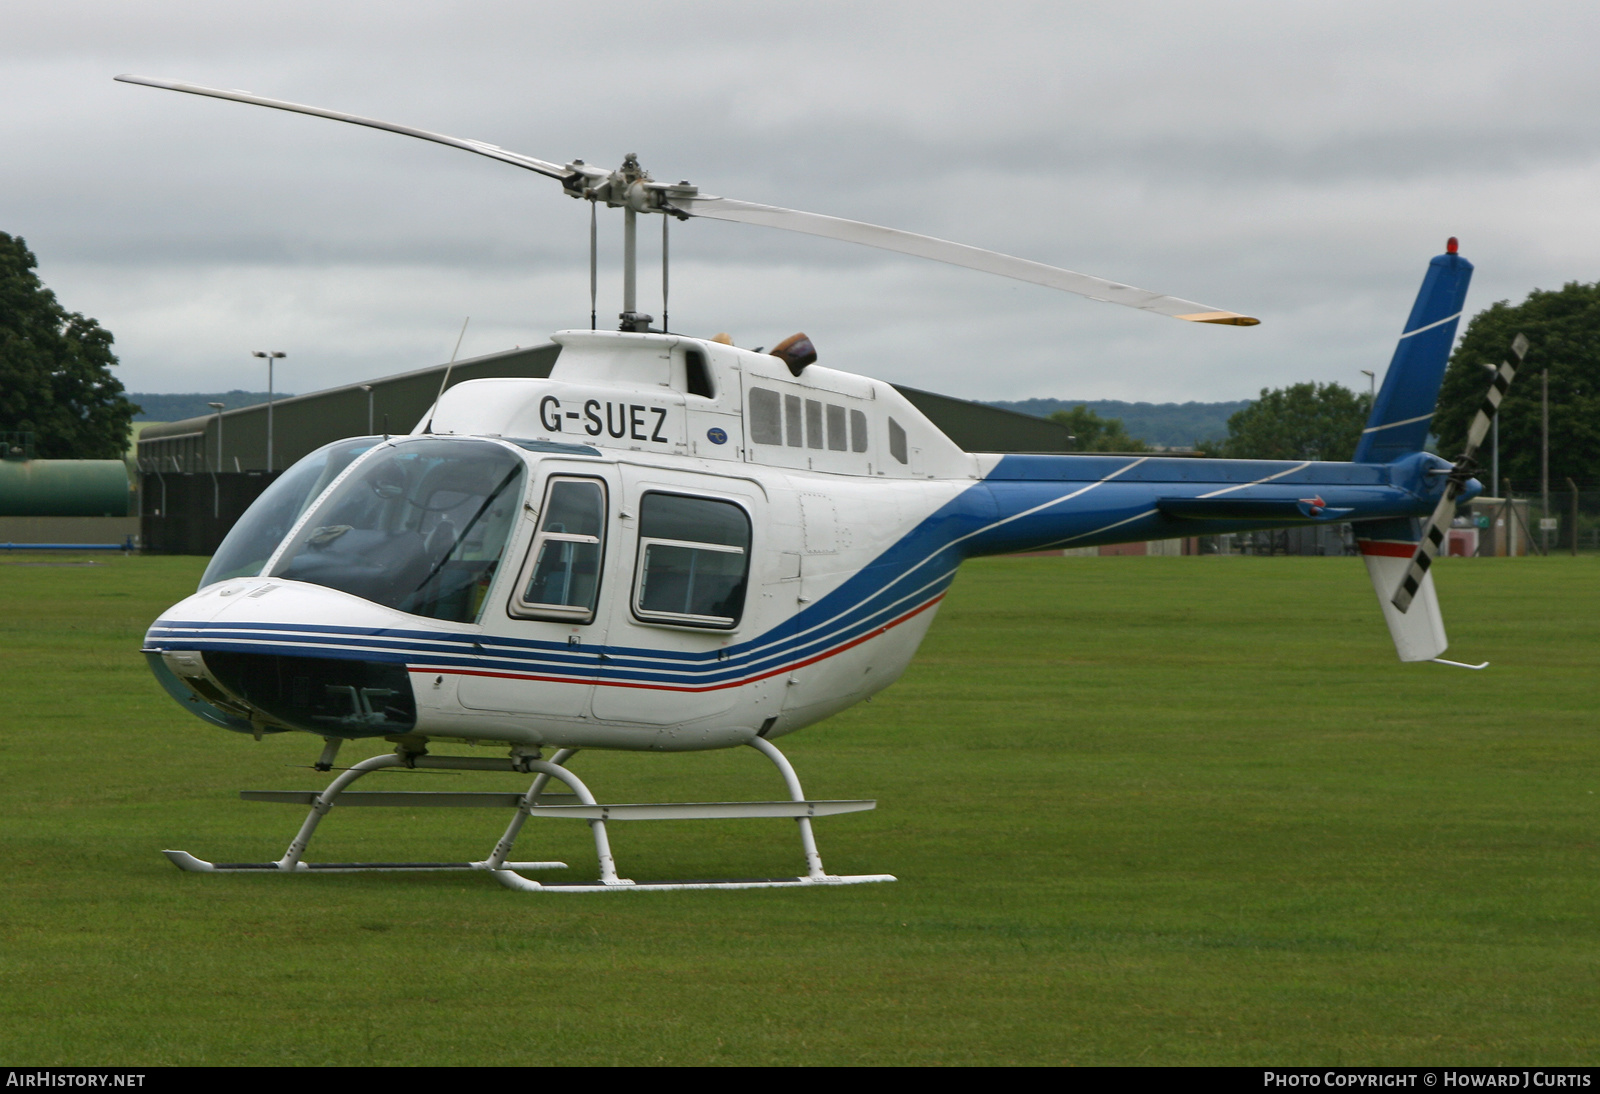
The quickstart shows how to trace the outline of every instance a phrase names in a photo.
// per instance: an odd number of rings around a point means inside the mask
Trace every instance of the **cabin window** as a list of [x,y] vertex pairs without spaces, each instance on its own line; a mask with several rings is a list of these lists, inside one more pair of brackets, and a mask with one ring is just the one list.
[[861,411],[761,388],[752,388],[749,393],[749,427],[751,439],[756,443],[862,453],[868,450],[867,416]]
[[888,418],[889,446],[891,454],[899,463],[904,464],[908,463],[907,448],[907,440],[905,430],[892,418]]
[[795,395],[784,395],[785,424],[787,439],[787,445],[791,447],[803,447],[802,408],[802,399]]
[[633,614],[642,621],[711,628],[733,628],[741,617],[749,565],[750,521],[744,509],[737,504],[708,498],[649,492],[640,501],[638,569]]
[[848,441],[846,425],[847,417],[845,407],[829,404],[826,407],[827,437],[827,445],[829,450],[842,452],[848,450]]
[[781,422],[780,397],[777,391],[760,388],[752,388],[749,395],[750,423],[750,436],[755,443],[781,445],[783,441]]
[[688,393],[707,398],[715,398],[709,365],[703,352],[695,347],[685,351],[686,380]]
[[823,449],[825,445],[823,433],[823,407],[821,402],[814,400],[805,400],[805,418],[807,447],[813,449]]
[[519,592],[509,608],[512,616],[589,623],[594,619],[602,571],[606,509],[605,484],[597,479],[552,477],[547,484],[538,530],[519,584]]

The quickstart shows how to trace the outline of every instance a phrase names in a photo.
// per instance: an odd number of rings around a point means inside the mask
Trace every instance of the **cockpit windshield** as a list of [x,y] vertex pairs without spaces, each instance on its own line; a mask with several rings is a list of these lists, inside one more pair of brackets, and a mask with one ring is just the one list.
[[313,510],[271,571],[271,576],[327,586],[412,614],[460,622],[475,621],[521,506],[525,477],[523,460],[509,449],[489,441],[424,439],[399,442],[373,454]]
[[215,553],[200,582],[199,588],[230,578],[257,576],[271,557],[307,506],[317,499],[326,487],[357,458],[383,441],[375,436],[342,440],[318,449],[298,461],[267,488],[234,525]]

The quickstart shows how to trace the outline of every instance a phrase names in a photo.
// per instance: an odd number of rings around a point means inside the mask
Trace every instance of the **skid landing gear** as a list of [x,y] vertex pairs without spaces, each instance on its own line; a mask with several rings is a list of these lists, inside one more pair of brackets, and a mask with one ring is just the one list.
[[[874,809],[875,800],[807,800],[792,766],[773,744],[758,737],[748,743],[780,769],[791,799],[786,801],[632,804],[599,804],[583,782],[563,765],[579,750],[562,748],[548,761],[520,753],[506,759],[435,756],[402,750],[361,761],[340,774],[324,791],[243,791],[244,800],[311,805],[310,813],[281,859],[264,863],[212,863],[175,849],[162,852],[175,866],[191,872],[404,872],[476,870],[490,872],[506,887],[522,891],[585,892],[766,888],[895,881],[893,875],[830,875],[824,870],[811,827],[811,818]],[[636,881],[618,876],[605,825],[610,821],[716,819],[790,816],[797,821],[807,868],[805,876],[718,880]],[[489,807],[517,810],[505,832],[486,860],[467,862],[306,863],[302,858],[320,821],[335,805]],[[522,876],[518,871],[564,869],[567,864],[554,861],[510,861],[508,855],[525,822],[535,816],[576,818],[587,821],[593,831],[600,874],[596,882],[540,882]],[[396,766],[437,769],[529,772],[536,775],[527,793],[405,792],[347,792],[349,785],[370,772]],[[572,789],[572,794],[545,794],[552,776]]]

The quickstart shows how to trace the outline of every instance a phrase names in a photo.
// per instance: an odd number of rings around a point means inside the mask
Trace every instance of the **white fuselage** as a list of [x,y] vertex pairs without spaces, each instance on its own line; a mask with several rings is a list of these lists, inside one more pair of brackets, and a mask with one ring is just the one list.
[[[812,366],[796,377],[777,358],[699,340],[657,335],[569,332],[557,336],[564,350],[550,379],[485,379],[452,386],[419,425],[414,437],[508,438],[545,444],[544,450],[514,449],[528,467],[521,512],[474,622],[425,619],[322,585],[265,575],[217,582],[171,609],[152,631],[178,677],[230,692],[203,670],[205,649],[403,658],[416,703],[414,735],[530,745],[668,750],[718,748],[791,732],[868,697],[901,676],[928,628],[951,575],[928,567],[887,590],[870,586],[840,600],[840,588],[981,475],[980,458],[961,452],[888,384]],[[688,625],[641,616],[640,506],[651,492],[737,504],[749,518],[748,575],[742,610],[733,626]],[[590,619],[529,618],[514,609],[541,526],[540,502],[551,479],[600,481],[606,510],[597,604]],[[753,388],[757,406],[776,408],[772,422],[746,422]],[[228,709],[275,729],[270,714],[249,708],[247,699]],[[592,454],[559,451],[560,445],[588,445]]]

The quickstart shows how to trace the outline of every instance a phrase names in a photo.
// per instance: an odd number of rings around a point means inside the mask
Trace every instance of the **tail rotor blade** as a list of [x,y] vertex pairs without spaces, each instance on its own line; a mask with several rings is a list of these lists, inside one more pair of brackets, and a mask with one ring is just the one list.
[[1397,610],[1403,613],[1408,610],[1443,543],[1448,525],[1454,514],[1457,486],[1453,479],[1447,486],[1444,494],[1427,524],[1405,575],[1391,601]]
[[1441,550],[1455,507],[1455,500],[1471,474],[1472,457],[1486,435],[1510,384],[1524,360],[1529,344],[1520,332],[1511,344],[1512,359],[1501,363],[1469,430],[1466,448],[1450,474],[1444,493],[1425,527],[1407,571],[1392,599],[1394,607],[1402,613],[1407,611],[1429,569]]
[[1506,392],[1523,362],[1529,344],[1525,336],[1519,333],[1512,343],[1512,359],[1502,362],[1491,381],[1491,385],[1469,429],[1465,455],[1469,457],[1475,452],[1487,434]]

